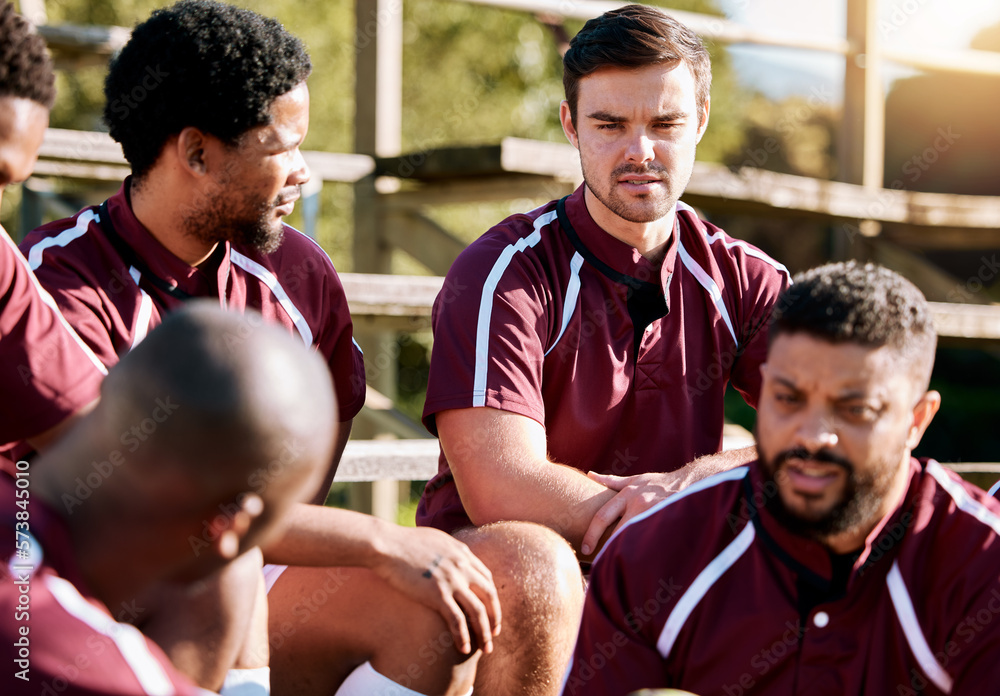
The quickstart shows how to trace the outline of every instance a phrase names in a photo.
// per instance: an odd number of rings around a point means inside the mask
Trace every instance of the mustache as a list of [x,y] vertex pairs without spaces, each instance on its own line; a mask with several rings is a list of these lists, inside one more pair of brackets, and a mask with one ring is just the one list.
[[661,165],[652,162],[649,166],[643,166],[632,164],[625,164],[618,167],[611,173],[611,178],[617,178],[624,174],[651,175],[661,176],[667,174],[667,169]]
[[794,459],[819,463],[833,464],[842,468],[849,473],[853,473],[854,467],[852,463],[847,459],[827,449],[822,449],[812,452],[803,447],[796,447],[784,451],[778,454],[774,460],[774,469],[776,470],[782,466],[789,460]]

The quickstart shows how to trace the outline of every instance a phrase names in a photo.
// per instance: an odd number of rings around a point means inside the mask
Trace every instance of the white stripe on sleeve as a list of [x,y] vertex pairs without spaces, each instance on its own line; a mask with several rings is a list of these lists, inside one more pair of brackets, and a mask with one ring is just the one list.
[[546,357],[553,350],[563,336],[568,325],[575,311],[578,301],[581,284],[580,275],[580,270],[585,260],[579,252],[575,252],[570,264],[571,271],[571,275],[567,284],[567,288],[564,300],[563,313],[560,331],[556,339],[551,346],[545,353]]
[[926,466],[927,472],[933,476],[955,502],[957,507],[989,527],[1000,536],[1000,518],[991,511],[987,507],[970,496],[960,483],[950,478],[941,465],[935,461],[929,461]]
[[500,255],[487,277],[482,292],[478,317],[472,406],[477,407],[485,406],[486,389],[489,355],[490,326],[495,293],[500,280],[515,254],[536,245],[541,239],[541,228],[549,224],[557,218],[557,211],[553,210],[535,219],[533,232],[506,247]]

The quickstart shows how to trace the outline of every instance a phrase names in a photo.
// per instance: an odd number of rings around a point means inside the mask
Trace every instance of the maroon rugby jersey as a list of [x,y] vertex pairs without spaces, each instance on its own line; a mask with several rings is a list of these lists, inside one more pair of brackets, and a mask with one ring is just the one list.
[[[90,594],[74,559],[66,524],[41,501],[30,497],[30,487],[18,490],[9,476],[0,473],[0,528],[8,541],[0,551],[0,657],[5,669],[2,693],[6,696],[36,696],[48,694],[71,696],[162,694],[195,694],[194,686],[175,669],[165,654],[133,626],[117,622],[104,604]],[[27,522],[19,522],[16,515],[26,507],[29,513]],[[29,490],[29,497],[15,498],[18,491]]]
[[[434,342],[423,422],[436,435],[435,414],[443,410],[485,406],[526,416],[545,426],[550,459],[582,470],[623,475],[676,470],[698,457],[719,451],[722,441],[724,392],[729,381],[755,407],[760,385],[759,367],[766,354],[766,324],[778,295],[789,283],[788,271],[756,248],[699,219],[691,208],[679,202],[674,233],[660,269],[598,226],[587,211],[582,186],[560,206],[554,201],[529,213],[512,216],[486,233],[458,256],[433,307]],[[417,513],[418,523],[450,530],[469,524],[443,452],[437,476],[427,485]]]
[[20,247],[42,285],[53,295],[66,318],[108,368],[160,323],[163,315],[182,305],[185,300],[160,286],[176,286],[185,296],[218,298],[221,307],[236,310],[254,308],[266,319],[283,325],[325,356],[334,379],[341,421],[352,419],[364,404],[365,392],[363,358],[352,334],[352,324],[343,288],[330,259],[315,242],[287,225],[281,248],[268,255],[242,245],[221,243],[203,269],[193,267],[174,256],[154,238],[136,218],[127,199],[130,179],[126,179],[122,189],[108,200],[108,210],[115,232],[146,268],[126,260],[101,228],[98,207],[86,208],[73,217],[51,223],[29,233]]
[[819,543],[795,536],[779,525],[762,504],[777,492],[762,483],[756,463],[708,478],[632,519],[607,545],[594,564],[575,654],[564,684],[563,695],[616,695],[651,687],[676,687],[701,695],[850,696],[982,695],[1000,692],[1000,503],[937,463],[912,460],[909,485],[898,507],[875,528],[858,554],[835,556]]
[[30,271],[27,264],[5,231],[0,227],[0,451],[25,438],[48,430],[96,398],[106,369],[67,324],[49,293],[43,289]]

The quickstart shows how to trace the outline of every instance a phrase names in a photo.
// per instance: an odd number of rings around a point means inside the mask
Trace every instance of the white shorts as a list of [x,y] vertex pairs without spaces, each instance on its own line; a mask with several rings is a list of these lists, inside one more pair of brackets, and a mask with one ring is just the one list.
[[[416,692],[393,681],[375,671],[370,662],[365,662],[351,673],[336,692],[335,696],[423,696],[420,692]],[[473,690],[471,688],[465,696],[471,696]]]
[[264,576],[266,592],[269,593],[274,584],[288,567],[287,565],[264,564],[262,571]]

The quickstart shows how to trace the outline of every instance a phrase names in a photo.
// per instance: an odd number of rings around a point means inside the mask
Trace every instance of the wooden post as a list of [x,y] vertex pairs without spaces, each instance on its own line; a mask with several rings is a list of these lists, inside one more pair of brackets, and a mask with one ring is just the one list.
[[841,180],[874,188],[882,188],[884,161],[885,98],[882,82],[880,39],[877,26],[878,0],[847,0],[847,33],[852,49],[846,59],[843,128],[840,150]]
[[[402,32],[402,0],[356,0],[356,16],[355,153],[373,156],[396,156],[401,152]],[[385,221],[374,174],[356,182],[354,189],[354,236],[353,259],[355,272],[391,273],[391,248],[385,235]],[[396,370],[385,366],[387,361],[395,363],[395,333],[382,331],[358,331],[357,339],[365,353],[367,378],[374,387],[392,399],[396,393]],[[370,490],[352,490],[352,506],[394,522],[398,499],[398,485],[391,480],[359,485]],[[377,432],[362,432],[360,427],[355,437],[370,438],[377,436]]]
[[[849,183],[860,184],[870,189],[880,189],[883,184],[884,162],[885,98],[882,83],[882,58],[877,23],[878,0],[847,0],[847,36],[850,46],[846,59],[843,117],[839,149],[840,179]],[[852,241],[835,230],[832,253],[835,259],[855,256],[849,248]],[[860,231],[863,236],[876,236],[880,230],[879,223],[872,220],[860,220]]]

